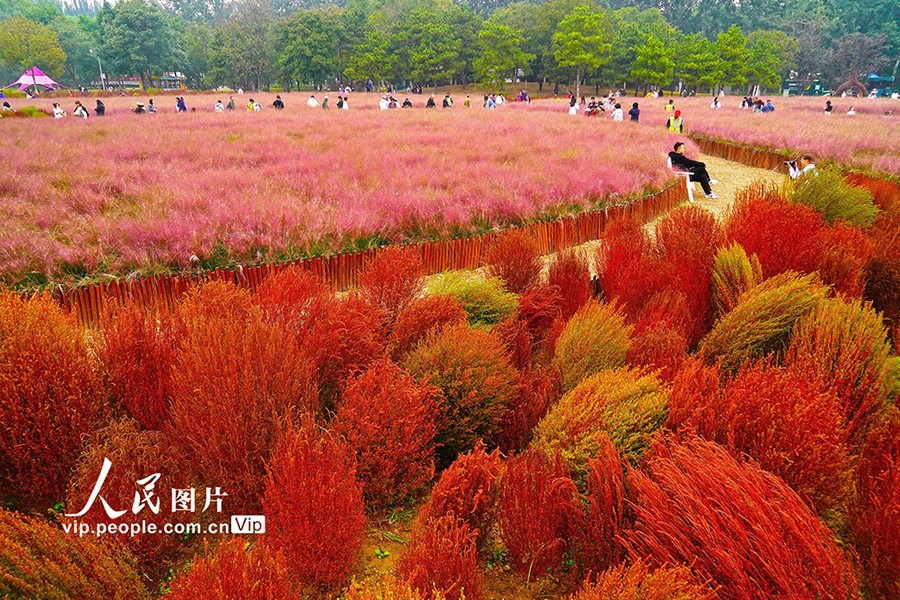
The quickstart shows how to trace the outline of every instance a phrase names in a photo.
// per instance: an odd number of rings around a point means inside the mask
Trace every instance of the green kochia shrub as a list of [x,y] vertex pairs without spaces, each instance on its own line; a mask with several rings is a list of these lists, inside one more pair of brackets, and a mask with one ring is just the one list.
[[714,259],[711,278],[712,286],[712,298],[716,316],[720,317],[735,307],[743,293],[754,287],[763,280],[761,265],[755,253],[748,256],[741,245],[735,243],[730,246],[719,249]]
[[869,190],[851,185],[837,168],[830,167],[823,167],[799,177],[790,188],[788,196],[792,202],[808,205],[818,211],[826,221],[832,224],[838,221],[844,220],[857,227],[868,227],[872,225],[879,211]]
[[493,326],[514,313],[517,307],[518,298],[516,294],[506,291],[502,280],[497,277],[485,278],[463,271],[443,273],[434,278],[428,286],[428,293],[436,295],[450,295],[458,301],[469,316],[469,321],[472,326],[480,325]]
[[537,426],[532,446],[549,454],[559,452],[573,473],[573,478],[582,485],[585,481],[589,469],[588,461],[596,457],[603,441],[608,438],[625,457],[636,459],[642,455],[653,433],[663,425],[667,417],[668,390],[654,374],[639,370],[625,368],[616,370],[605,370],[584,380],[557,403]]
[[472,449],[478,439],[483,439],[489,444],[495,442],[505,415],[516,391],[516,372],[509,362],[504,344],[496,334],[483,328],[476,329],[461,323],[430,331],[407,357],[403,365],[418,380],[440,388],[443,394],[442,414],[439,418],[436,441],[439,445],[438,454],[443,466],[447,466],[461,453]]
[[702,340],[700,348],[705,361],[710,364],[721,358],[723,368],[734,371],[747,360],[757,358],[771,352],[780,352],[786,346],[795,323],[816,308],[825,298],[828,288],[819,281],[817,274],[802,276],[789,271],[770,278],[743,294],[735,308],[721,318],[710,333]]
[[567,324],[557,340],[553,366],[561,373],[563,390],[570,390],[586,377],[605,369],[622,367],[625,363],[633,326],[625,324],[625,318],[617,305],[595,302],[590,302],[580,308]]

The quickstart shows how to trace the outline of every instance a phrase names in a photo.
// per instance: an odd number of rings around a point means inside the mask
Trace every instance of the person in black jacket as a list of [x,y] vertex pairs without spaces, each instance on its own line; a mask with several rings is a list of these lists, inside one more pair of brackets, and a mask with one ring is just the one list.
[[105,114],[105,106],[103,102],[99,99],[96,99],[96,108],[94,109],[97,116],[104,116]]
[[284,109],[285,107],[280,95],[276,95],[276,98],[272,105],[276,109]]
[[693,160],[688,158],[684,155],[685,149],[685,145],[681,142],[677,142],[674,147],[674,151],[668,153],[674,169],[690,172],[690,181],[699,182],[707,198],[718,198],[712,191],[711,184],[718,183],[711,179],[706,169],[705,163]]

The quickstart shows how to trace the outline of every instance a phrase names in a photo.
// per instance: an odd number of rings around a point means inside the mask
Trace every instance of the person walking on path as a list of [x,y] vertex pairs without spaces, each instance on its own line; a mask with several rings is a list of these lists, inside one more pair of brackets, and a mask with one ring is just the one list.
[[683,133],[683,121],[681,117],[681,110],[675,110],[674,114],[667,119],[666,124],[666,128],[670,131],[679,133]]
[[685,151],[685,146],[683,142],[676,142],[673,151],[669,153],[673,168],[690,172],[690,181],[699,182],[707,198],[714,199],[718,197],[712,192],[711,185],[718,181],[711,179],[706,169],[705,163],[687,158],[684,153]]

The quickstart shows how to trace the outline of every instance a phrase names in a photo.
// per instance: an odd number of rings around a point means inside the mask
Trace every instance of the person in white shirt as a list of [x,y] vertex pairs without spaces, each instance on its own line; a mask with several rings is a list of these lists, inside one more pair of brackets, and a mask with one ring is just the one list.
[[216,103],[214,108],[215,112],[220,113],[225,111],[225,107],[221,100],[218,100]]
[[623,121],[624,114],[620,104],[616,103],[613,111],[612,112],[612,121]]
[[319,106],[319,103],[315,97],[315,95],[311,95],[307,102],[307,105],[314,108]]
[[342,105],[343,110],[349,110],[349,107],[348,98],[346,95],[343,99],[343,107]]
[[66,113],[58,103],[53,103],[53,111],[54,117],[58,119],[66,116]]
[[856,114],[855,110],[853,106],[851,106],[847,113],[847,115],[852,116]]
[[805,154],[795,160],[785,162],[789,167],[789,174],[792,179],[796,179],[802,175],[814,171],[816,166],[811,155]]
[[387,96],[388,95],[383,95],[380,101],[379,102],[379,109],[382,110],[388,110],[390,107],[390,102]]

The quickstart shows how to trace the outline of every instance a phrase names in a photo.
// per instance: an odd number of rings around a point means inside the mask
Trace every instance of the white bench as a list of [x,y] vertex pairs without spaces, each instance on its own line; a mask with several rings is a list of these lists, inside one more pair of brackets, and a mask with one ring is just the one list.
[[691,173],[686,171],[676,171],[673,166],[671,157],[667,157],[668,168],[673,170],[676,175],[680,176],[684,176],[686,183],[686,187],[688,198],[690,202],[694,202],[694,192],[695,182],[690,180]]

